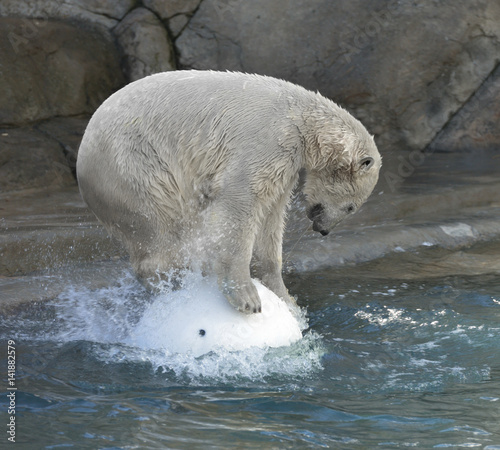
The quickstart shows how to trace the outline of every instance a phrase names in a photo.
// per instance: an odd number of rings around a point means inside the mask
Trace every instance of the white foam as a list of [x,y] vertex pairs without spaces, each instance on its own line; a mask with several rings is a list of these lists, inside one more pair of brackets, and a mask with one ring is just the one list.
[[[149,362],[154,372],[176,381],[198,384],[228,382],[237,379],[239,383],[266,381],[269,377],[302,378],[312,373],[323,370],[322,359],[326,351],[321,336],[310,330],[305,331],[308,327],[306,310],[298,307],[290,312],[284,303],[257,282],[256,286],[263,302],[263,313],[250,316],[237,312],[218,292],[215,281],[208,281],[198,273],[184,273],[181,290],[173,292],[167,283],[161,287],[164,293],[152,297],[137,280],[132,272],[125,270],[122,277],[115,277],[108,286],[91,289],[86,284],[69,286],[53,303],[55,310],[55,322],[45,322],[46,328],[43,333],[37,332],[37,338],[63,343],[71,341],[91,341],[94,357],[107,363],[132,362]],[[226,308],[232,325],[232,333],[227,333],[222,344],[208,333],[220,324],[224,316],[212,316]],[[188,333],[188,329],[195,331],[195,343],[199,343],[198,319],[206,328],[204,347],[192,348],[180,333]],[[203,301],[215,302],[211,295],[218,298],[216,306],[208,306],[209,311],[202,312]],[[234,316],[243,321],[244,326],[238,329],[234,320]],[[197,320],[191,329],[188,320],[192,320],[194,315]],[[165,329],[173,324],[174,328],[169,332]],[[184,314],[184,325],[178,320]],[[175,312],[175,303],[181,311]],[[255,321],[260,326],[252,327]],[[277,307],[271,305],[278,300]],[[203,351],[210,352],[198,356]]]
[[137,325],[131,330],[126,340],[126,344],[145,349],[163,350],[171,353],[190,354],[196,357],[210,352],[223,350],[236,351],[256,347],[262,348],[287,346],[302,338],[301,327],[298,315],[292,313],[286,304],[271,291],[257,281],[253,280],[262,302],[262,313],[247,315],[235,310],[217,288],[214,282],[202,278],[178,291],[159,295],[152,304],[148,306]]

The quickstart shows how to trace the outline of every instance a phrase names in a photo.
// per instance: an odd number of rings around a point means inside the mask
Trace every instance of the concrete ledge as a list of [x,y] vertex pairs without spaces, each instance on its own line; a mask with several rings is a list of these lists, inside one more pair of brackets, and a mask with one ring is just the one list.
[[451,250],[467,248],[477,243],[496,240],[500,239],[500,207],[486,209],[472,208],[459,217],[444,217],[442,221],[423,224],[386,224],[379,226],[367,226],[341,231],[336,235],[323,238],[308,234],[293,247],[291,247],[292,242],[288,242],[289,252],[287,257],[286,268],[287,272],[317,271],[330,267],[358,264],[384,257],[392,253],[402,253],[435,247],[439,247]]
[[0,197],[0,209],[2,216],[0,223],[0,276],[16,276],[41,270],[59,268],[85,262],[106,260],[126,257],[126,253],[120,244],[110,237],[81,200],[77,186],[61,190],[29,191],[14,193]]
[[[450,249],[464,248],[478,242],[500,239],[500,204],[494,203],[500,191],[500,182],[492,182],[489,178],[486,183],[452,188],[437,188],[425,194],[404,193],[375,195],[362,211],[325,238],[310,230],[301,237],[303,230],[311,227],[299,198],[290,213],[289,225],[284,242],[284,267],[289,272],[312,271],[349,264],[357,264],[383,257],[391,253],[406,252],[433,246]],[[111,239],[82,201],[77,187],[62,190],[18,193],[0,197],[0,207],[3,214],[0,223],[0,276],[17,276],[42,270],[61,268],[83,263],[126,258],[126,252],[118,242]]]

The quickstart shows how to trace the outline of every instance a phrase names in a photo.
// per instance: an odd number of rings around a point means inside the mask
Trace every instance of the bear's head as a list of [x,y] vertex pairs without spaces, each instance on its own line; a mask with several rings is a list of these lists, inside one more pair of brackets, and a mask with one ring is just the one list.
[[370,195],[377,183],[381,164],[381,158],[374,141],[362,124],[342,110],[348,116],[338,120],[330,121],[319,128],[316,133],[314,143],[307,149],[306,179],[303,191],[306,195],[308,205],[307,216],[313,223],[313,230],[326,235],[340,222],[346,217],[357,211]]

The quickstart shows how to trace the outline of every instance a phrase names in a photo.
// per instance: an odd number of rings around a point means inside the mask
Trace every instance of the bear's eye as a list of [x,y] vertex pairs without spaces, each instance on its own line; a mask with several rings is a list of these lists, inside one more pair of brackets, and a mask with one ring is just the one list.
[[355,206],[352,204],[350,204],[346,209],[348,213],[352,213],[355,209]]
[[359,163],[360,170],[361,169],[366,170],[370,168],[374,163],[374,159],[370,157],[365,157],[367,158],[363,158]]

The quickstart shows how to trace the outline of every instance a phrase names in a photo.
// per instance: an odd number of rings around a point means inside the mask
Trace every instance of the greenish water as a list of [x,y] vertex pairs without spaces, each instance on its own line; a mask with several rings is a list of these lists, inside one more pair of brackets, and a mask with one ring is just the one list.
[[290,276],[285,280],[301,306],[306,307],[309,324],[303,339],[290,347],[209,354],[198,358],[125,346],[127,334],[152,301],[126,270],[121,279],[94,290],[76,282],[51,302],[34,304],[0,318],[0,353],[2,361],[2,416],[4,424],[0,447],[7,446],[7,340],[16,341],[16,443],[21,448],[48,448],[71,447],[80,449],[231,448],[462,448],[500,449],[500,280],[493,276],[453,277],[406,281],[392,278],[345,278],[328,271]]

